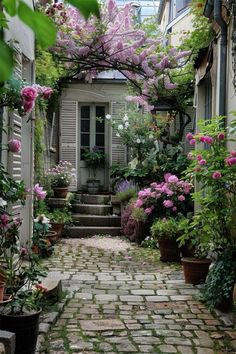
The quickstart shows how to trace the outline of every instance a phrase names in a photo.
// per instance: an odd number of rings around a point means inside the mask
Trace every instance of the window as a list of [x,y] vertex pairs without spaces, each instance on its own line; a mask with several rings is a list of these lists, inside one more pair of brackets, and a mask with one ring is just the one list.
[[81,147],[80,152],[81,156],[81,160],[85,159],[84,158],[83,155],[86,150],[89,149],[90,149],[90,106],[81,106],[81,134],[80,132]]
[[190,4],[191,0],[171,0],[170,3],[170,15],[169,13],[170,18],[170,22],[181,14],[182,11]]

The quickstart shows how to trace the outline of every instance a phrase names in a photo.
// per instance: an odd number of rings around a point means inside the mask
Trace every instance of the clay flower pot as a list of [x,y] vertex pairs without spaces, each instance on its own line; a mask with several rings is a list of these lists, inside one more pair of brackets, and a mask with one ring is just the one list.
[[4,295],[5,286],[5,282],[1,281],[0,282],[0,302],[3,301]]
[[57,240],[58,240],[58,236],[56,231],[49,231],[45,236],[45,238],[48,242],[49,240],[50,245],[52,245],[56,244]]
[[54,193],[54,197],[59,198],[66,198],[67,196],[68,191],[68,187],[55,187],[57,188],[53,188]]
[[160,251],[161,255],[160,260],[164,262],[179,262],[180,260],[180,250],[178,246],[177,242],[175,239],[167,238],[159,238],[158,241]]
[[57,233],[58,239],[59,240],[61,236],[64,225],[64,223],[50,222],[51,226],[50,232],[51,231],[55,231]]
[[205,281],[209,270],[210,263],[211,265],[211,260],[206,258],[207,259],[199,259],[192,257],[186,257],[181,259],[181,261],[183,268],[185,281],[186,283],[190,283],[195,285],[206,282]]

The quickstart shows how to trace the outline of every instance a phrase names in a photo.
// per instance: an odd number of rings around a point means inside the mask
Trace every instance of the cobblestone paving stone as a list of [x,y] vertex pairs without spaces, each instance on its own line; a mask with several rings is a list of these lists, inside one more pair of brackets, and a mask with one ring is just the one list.
[[[184,283],[180,265],[164,264],[158,261],[159,257],[158,251],[148,250],[135,246],[121,252],[117,252],[100,248],[86,246],[79,240],[67,240],[56,248],[55,253],[46,263],[50,271],[50,276],[56,279],[62,279],[63,287],[70,292],[71,298],[56,323],[45,337],[40,352],[53,354],[72,353],[90,354],[99,353],[156,353],[207,354],[236,353],[236,332],[230,324],[225,323],[211,313],[197,298],[199,291],[194,285]],[[112,244],[113,238],[107,238],[107,243]]]

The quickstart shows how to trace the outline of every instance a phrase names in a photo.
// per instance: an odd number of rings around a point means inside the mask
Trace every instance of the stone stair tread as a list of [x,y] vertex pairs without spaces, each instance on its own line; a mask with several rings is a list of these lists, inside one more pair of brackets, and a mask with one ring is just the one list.
[[78,203],[73,203],[73,206],[79,206],[94,207],[113,207],[109,204],[94,204]]
[[66,237],[76,238],[87,237],[101,234],[104,235],[118,236],[121,235],[121,227],[115,226],[69,226],[67,230]]
[[103,218],[120,218],[120,216],[116,215],[101,215],[87,214],[73,213],[72,216],[72,218],[81,217],[91,217],[100,219]]
[[93,230],[100,229],[121,229],[121,227],[115,226],[98,226],[100,227],[96,226],[70,226],[69,228],[85,229],[95,229]]

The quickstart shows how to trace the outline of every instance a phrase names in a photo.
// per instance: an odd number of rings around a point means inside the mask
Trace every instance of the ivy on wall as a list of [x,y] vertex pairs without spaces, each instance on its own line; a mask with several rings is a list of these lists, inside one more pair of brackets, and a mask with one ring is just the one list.
[[36,111],[37,113],[37,117],[35,121],[34,138],[34,154],[35,174],[35,180],[38,182],[42,183],[44,178],[44,161],[45,143],[45,139],[44,141],[45,135],[45,127],[46,121],[44,117],[43,119],[42,112],[40,114],[40,111],[37,107]]

